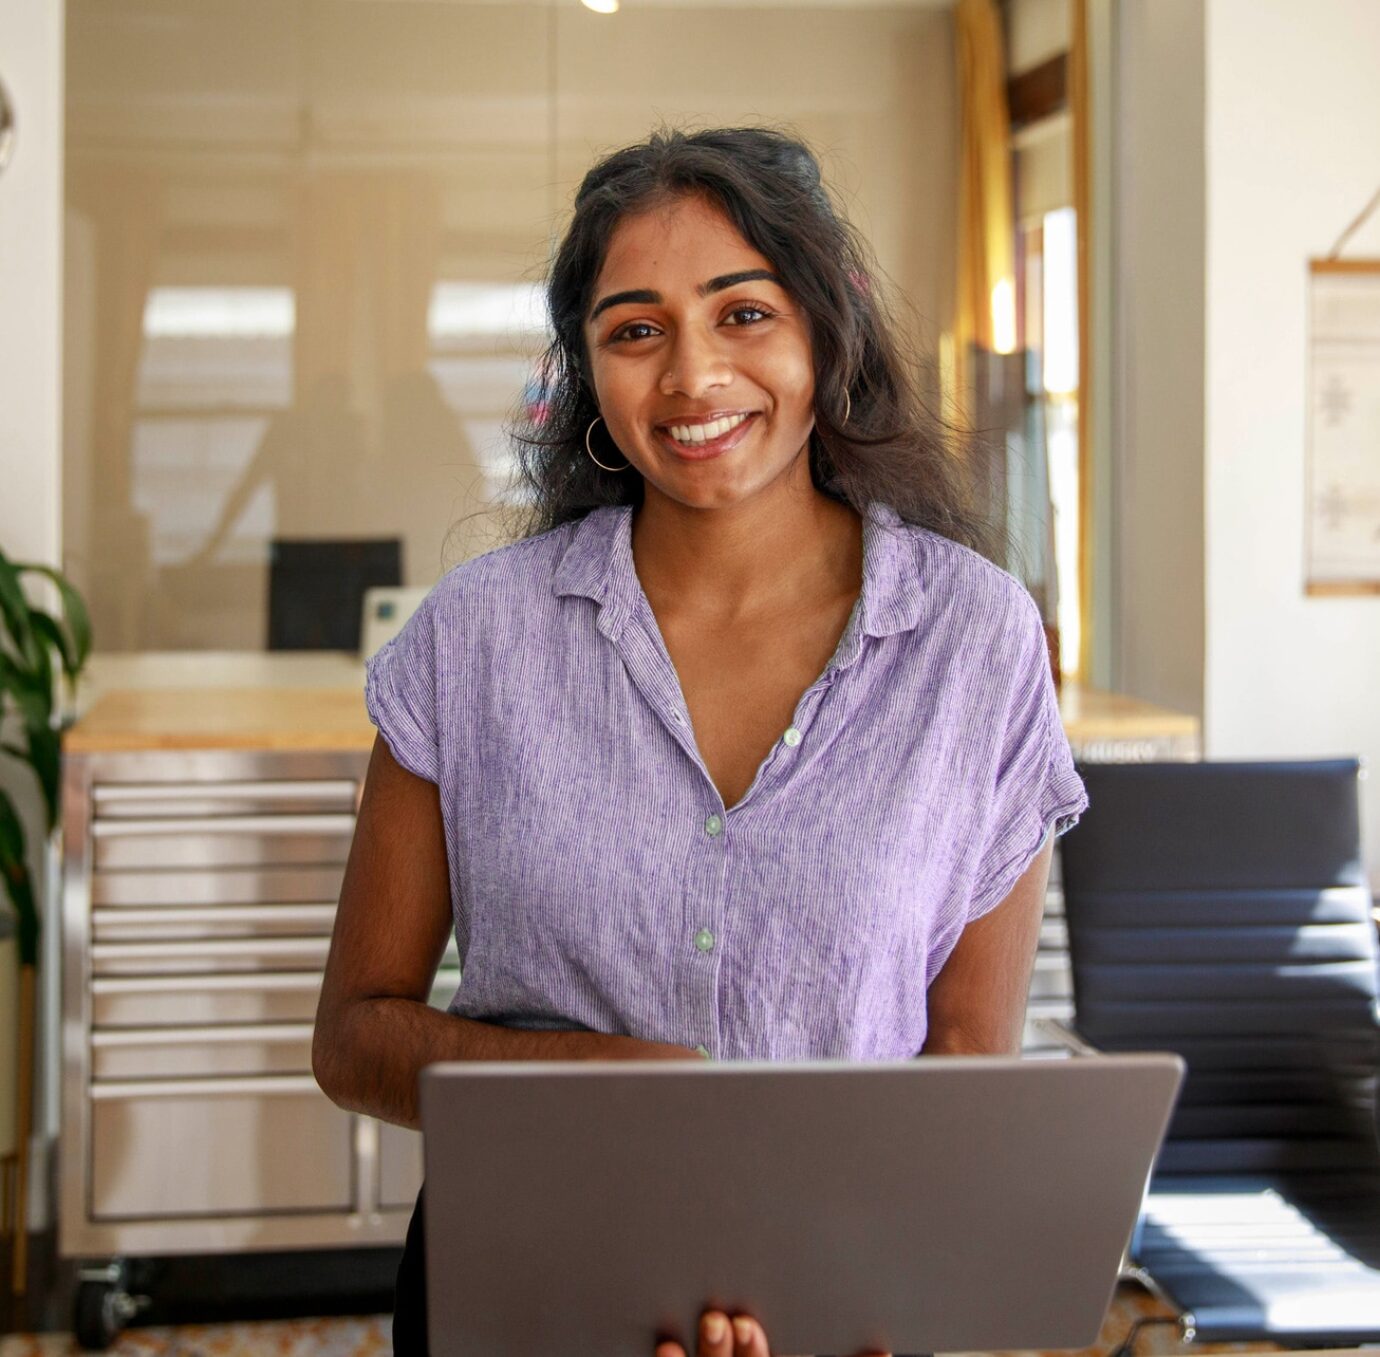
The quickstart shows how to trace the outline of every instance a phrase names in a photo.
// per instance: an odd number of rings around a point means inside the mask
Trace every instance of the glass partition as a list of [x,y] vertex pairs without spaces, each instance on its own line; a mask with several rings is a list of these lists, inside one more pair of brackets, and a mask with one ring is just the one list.
[[545,343],[540,284],[575,186],[597,153],[643,137],[658,123],[703,126],[760,121],[792,127],[820,151],[829,177],[904,300],[903,319],[922,352],[932,352],[952,310],[955,113],[951,20],[944,6],[755,7],[650,2],[600,16],[575,3],[454,3],[426,0],[68,0],[64,565],[91,602],[98,650],[259,650],[269,647],[269,598],[291,542],[317,542],[318,570],[394,572],[398,584],[427,588],[450,566],[501,541],[510,464],[503,425],[534,389],[535,361]]

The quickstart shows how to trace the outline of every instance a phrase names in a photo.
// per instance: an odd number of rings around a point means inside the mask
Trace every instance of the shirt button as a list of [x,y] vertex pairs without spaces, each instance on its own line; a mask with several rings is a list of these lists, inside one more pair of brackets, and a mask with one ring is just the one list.
[[711,837],[717,837],[722,833],[723,827],[723,820],[721,816],[716,813],[712,813],[706,819],[704,828],[707,835]]
[[703,928],[696,933],[694,941],[697,948],[702,952],[709,952],[713,947],[715,943],[715,935],[709,930]]
[[685,719],[678,710],[672,710],[670,714],[673,722],[682,727],[685,723]]
[[801,731],[792,725],[784,734],[783,738],[786,745],[793,748],[799,745],[803,737]]
[[698,1054],[705,1059],[711,1059],[710,1052],[702,1043],[694,1048],[697,1054]]

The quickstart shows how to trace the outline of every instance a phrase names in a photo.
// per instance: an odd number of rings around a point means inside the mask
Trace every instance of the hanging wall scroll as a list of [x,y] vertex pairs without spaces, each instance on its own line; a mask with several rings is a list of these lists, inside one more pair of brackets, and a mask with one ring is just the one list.
[[1305,588],[1310,595],[1380,593],[1380,260],[1342,259],[1338,256],[1345,241],[1380,204],[1379,192],[1326,259],[1309,261],[1309,365],[1307,399],[1308,448]]

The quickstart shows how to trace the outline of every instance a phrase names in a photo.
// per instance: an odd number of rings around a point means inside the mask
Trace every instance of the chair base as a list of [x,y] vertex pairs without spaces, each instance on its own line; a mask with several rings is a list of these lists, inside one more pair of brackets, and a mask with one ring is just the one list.
[[1199,1341],[1230,1342],[1267,1340],[1287,1346],[1333,1346],[1380,1342],[1380,1184],[1359,1183],[1351,1176],[1320,1175],[1302,1183],[1267,1177],[1157,1177],[1147,1197],[1136,1262],[1176,1311],[1190,1313]]

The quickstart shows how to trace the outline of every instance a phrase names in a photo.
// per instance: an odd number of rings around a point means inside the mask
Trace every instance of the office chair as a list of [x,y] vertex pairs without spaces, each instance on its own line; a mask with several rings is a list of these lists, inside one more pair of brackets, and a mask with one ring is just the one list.
[[1377,945],[1360,845],[1358,760],[1080,765],[1090,801],[1081,823],[1060,841],[1077,1035],[1102,1051],[1173,1050],[1183,1055],[1189,1070],[1130,1246],[1131,1272],[1178,1309],[1181,1329],[1206,1341],[1268,1341],[1287,1346],[1353,1345],[1380,1340],[1380,1151],[1376,1135]]
[[360,648],[363,600],[367,588],[402,584],[402,544],[399,538],[361,539],[312,539],[294,540],[273,538],[270,547],[267,650],[273,651],[292,650],[337,650],[358,652]]

